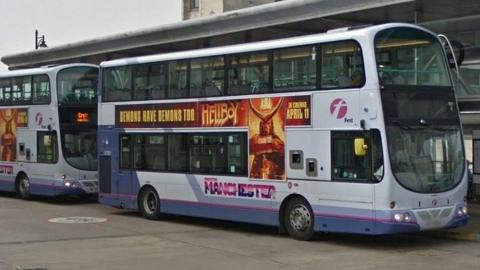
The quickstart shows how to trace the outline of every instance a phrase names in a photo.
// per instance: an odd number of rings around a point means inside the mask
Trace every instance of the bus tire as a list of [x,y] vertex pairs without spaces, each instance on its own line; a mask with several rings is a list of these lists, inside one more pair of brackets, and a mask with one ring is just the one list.
[[20,174],[17,179],[16,186],[16,192],[18,197],[24,200],[28,200],[31,198],[30,185],[29,178],[24,174]]
[[313,239],[315,234],[314,229],[314,215],[310,205],[306,200],[300,197],[294,197],[288,201],[284,213],[284,225],[285,229],[290,236],[295,239],[299,240],[308,241]]
[[153,187],[149,186],[145,186],[142,190],[139,196],[139,200],[138,202],[140,213],[146,218],[150,220],[156,220],[160,219],[161,215],[160,208],[160,200],[158,194]]

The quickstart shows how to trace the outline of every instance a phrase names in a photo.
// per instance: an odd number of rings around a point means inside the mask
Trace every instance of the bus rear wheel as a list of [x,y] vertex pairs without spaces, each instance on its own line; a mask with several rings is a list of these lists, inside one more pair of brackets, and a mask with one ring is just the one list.
[[153,187],[145,187],[141,192],[139,198],[139,209],[142,215],[146,218],[152,220],[156,220],[160,219],[161,215],[160,210],[160,201],[159,197],[157,193]]
[[31,196],[30,189],[30,183],[28,177],[25,175],[20,175],[17,181],[16,192],[17,190],[17,196],[22,199],[27,200],[29,200]]
[[285,209],[284,216],[284,225],[286,230],[291,237],[298,240],[308,241],[313,239],[315,234],[314,231],[314,215],[309,203],[304,199],[299,197],[295,197],[288,201]]

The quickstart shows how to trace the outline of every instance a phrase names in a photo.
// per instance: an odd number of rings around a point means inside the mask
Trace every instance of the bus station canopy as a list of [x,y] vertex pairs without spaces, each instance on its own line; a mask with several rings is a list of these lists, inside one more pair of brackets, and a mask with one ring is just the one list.
[[436,24],[455,28],[456,23],[448,22],[449,19],[464,17],[470,18],[467,22],[480,21],[480,7],[477,0],[462,0],[460,5],[457,1],[445,0],[291,0],[272,3],[239,10],[232,11],[209,17],[204,17],[156,27],[143,29],[37,50],[3,56],[1,61],[13,69],[41,66],[51,64],[58,64],[75,62],[98,63],[105,60],[183,50],[248,42],[321,32],[334,28],[359,25],[377,24],[387,22],[400,22],[425,23],[427,27],[435,28]]

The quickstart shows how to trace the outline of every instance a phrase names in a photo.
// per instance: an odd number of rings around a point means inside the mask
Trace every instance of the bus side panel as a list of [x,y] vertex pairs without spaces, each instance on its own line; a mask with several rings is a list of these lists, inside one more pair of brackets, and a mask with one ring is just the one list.
[[[162,211],[166,213],[181,214],[192,216],[221,219],[226,220],[248,222],[260,224],[274,225],[278,225],[278,210],[272,208],[272,198],[267,195],[261,197],[260,193],[265,191],[265,186],[263,183],[250,181],[246,178],[223,176],[217,176],[211,175],[207,176],[187,174],[157,174],[158,181],[164,183],[164,194],[160,195],[163,205],[161,203]],[[237,191],[235,194],[227,192],[225,189],[217,188],[216,183],[219,187],[225,185],[235,186]]]
[[[119,152],[120,148],[119,143],[119,130],[114,129],[106,126],[99,126],[98,138],[99,146],[99,153],[104,162],[107,157],[110,161],[110,167],[109,165],[110,172],[103,172],[106,168],[104,167],[105,163],[99,163],[100,177],[100,184],[103,188],[99,191],[99,201],[104,204],[110,205],[116,207],[136,209],[136,193],[138,190],[132,190],[132,182],[136,180],[132,178],[132,172],[127,170],[124,171],[119,169]],[[106,173],[110,173],[108,179],[105,179]],[[110,183],[102,183],[107,180]],[[108,188],[104,187],[108,184]]]
[[[0,176],[0,191],[14,192],[15,190],[15,177],[10,175],[7,175],[2,173]],[[8,165],[2,165],[4,164],[0,165],[4,168],[9,168],[12,166]]]

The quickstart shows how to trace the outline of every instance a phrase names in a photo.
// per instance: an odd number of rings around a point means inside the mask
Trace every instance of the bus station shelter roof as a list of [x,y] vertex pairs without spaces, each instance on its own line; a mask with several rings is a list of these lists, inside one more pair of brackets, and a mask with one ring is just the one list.
[[[12,69],[76,62],[97,63],[106,60],[183,50],[256,41],[321,32],[334,28],[359,25],[377,24],[387,22],[409,22],[416,23],[441,21],[462,16],[478,16],[480,9],[477,0],[463,0],[459,2],[448,0],[289,0],[223,13],[218,15],[183,21],[176,23],[138,30],[37,50],[3,56],[0,60]],[[432,28],[436,25],[431,23]]]

